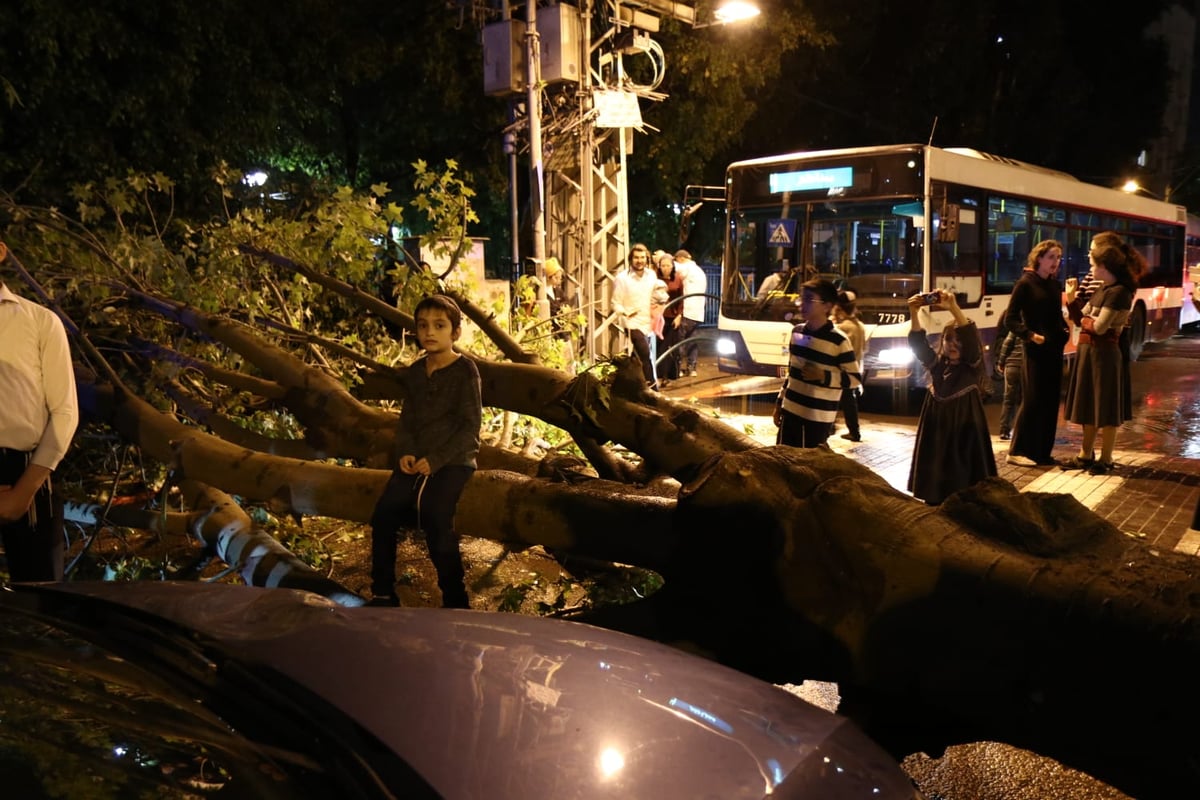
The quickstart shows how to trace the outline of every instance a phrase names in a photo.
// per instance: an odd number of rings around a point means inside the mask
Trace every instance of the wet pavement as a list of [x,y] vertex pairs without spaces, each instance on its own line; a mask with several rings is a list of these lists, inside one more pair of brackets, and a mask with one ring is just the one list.
[[[1132,369],[1134,419],[1119,427],[1114,458],[1118,468],[1104,476],[1050,467],[1022,467],[1005,463],[1008,444],[997,437],[1001,405],[999,394],[986,405],[999,474],[1023,491],[1068,493],[1127,534],[1162,550],[1176,550],[1200,557],[1200,532],[1190,530],[1200,497],[1200,332],[1190,331],[1165,342],[1148,345]],[[771,397],[780,381],[727,375],[717,371],[710,347],[705,347],[697,377],[676,380],[663,391],[672,397],[705,405],[739,429],[766,443],[772,443],[775,429],[770,419]],[[916,414],[898,414],[880,410],[882,396],[867,395],[861,415],[862,441],[856,443],[840,437],[846,431],[840,420],[830,443],[831,448],[871,468],[896,488],[905,492],[916,427]],[[1081,428],[1060,419],[1053,456],[1061,461],[1079,454]]]

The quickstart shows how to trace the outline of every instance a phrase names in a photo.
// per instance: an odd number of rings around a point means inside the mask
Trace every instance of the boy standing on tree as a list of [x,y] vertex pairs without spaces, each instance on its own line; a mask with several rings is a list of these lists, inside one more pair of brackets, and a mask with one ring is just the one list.
[[406,392],[396,433],[392,473],[372,515],[372,605],[399,606],[395,588],[395,562],[399,527],[423,528],[443,599],[443,607],[469,608],[458,537],[452,525],[458,499],[475,470],[480,441],[481,409],[481,381],[475,363],[455,352],[453,346],[461,334],[461,312],[455,301],[443,295],[432,295],[419,302],[415,312],[418,339],[426,354],[409,366],[402,380]]

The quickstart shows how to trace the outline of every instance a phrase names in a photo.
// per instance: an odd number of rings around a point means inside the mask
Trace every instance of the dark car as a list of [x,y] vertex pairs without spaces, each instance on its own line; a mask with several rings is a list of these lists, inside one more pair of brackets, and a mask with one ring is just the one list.
[[146,582],[24,585],[0,593],[0,787],[10,797],[128,797],[347,798],[351,797],[544,798],[913,798],[919,796],[894,760],[849,722],[772,685],[663,645],[578,623],[497,613],[432,609],[345,608],[305,592],[211,584]]

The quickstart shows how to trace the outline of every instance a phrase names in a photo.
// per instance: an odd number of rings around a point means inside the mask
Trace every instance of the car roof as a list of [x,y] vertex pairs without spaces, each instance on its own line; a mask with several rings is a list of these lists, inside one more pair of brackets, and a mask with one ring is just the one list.
[[742,797],[913,797],[911,785],[893,760],[846,719],[824,711],[775,686],[666,645],[575,622],[502,613],[440,609],[346,608],[307,592],[202,583],[142,582],[42,584],[26,589],[132,609],[178,626],[238,663],[281,675],[346,715],[410,765],[440,796],[453,798]]

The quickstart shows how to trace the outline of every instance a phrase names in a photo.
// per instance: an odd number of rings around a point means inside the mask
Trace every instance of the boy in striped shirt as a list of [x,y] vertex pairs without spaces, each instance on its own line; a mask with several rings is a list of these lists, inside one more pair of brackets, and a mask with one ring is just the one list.
[[816,447],[826,442],[832,431],[843,389],[854,389],[861,385],[861,365],[857,362],[852,344],[832,322],[830,315],[837,298],[837,289],[831,281],[817,278],[802,285],[801,314],[805,322],[794,327],[790,339],[788,375],[778,395],[774,417],[775,424],[779,427],[777,443],[797,447]]

